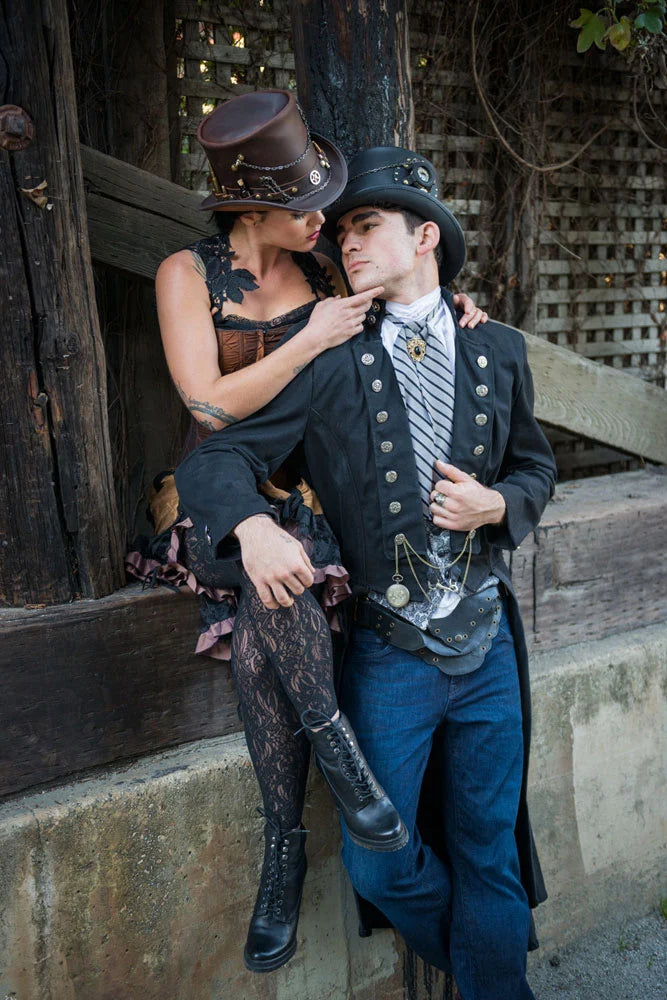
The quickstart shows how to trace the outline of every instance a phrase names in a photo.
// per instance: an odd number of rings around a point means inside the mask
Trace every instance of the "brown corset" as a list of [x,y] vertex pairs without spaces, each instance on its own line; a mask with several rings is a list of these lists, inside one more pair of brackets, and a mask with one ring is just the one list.
[[[222,374],[240,370],[260,360],[275,349],[291,326],[307,317],[315,304],[313,300],[287,313],[268,321],[251,320],[232,314],[219,318],[219,312],[212,317],[218,342],[219,367]],[[192,418],[180,458],[181,462],[200,443],[208,436],[211,432]]]

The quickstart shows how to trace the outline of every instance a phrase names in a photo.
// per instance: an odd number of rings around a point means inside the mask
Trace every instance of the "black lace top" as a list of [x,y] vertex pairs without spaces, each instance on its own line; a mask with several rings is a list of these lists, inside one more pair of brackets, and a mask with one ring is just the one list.
[[[235,253],[230,247],[229,234],[222,233],[200,240],[187,248],[199,257],[204,269],[203,274],[208,288],[212,306],[219,310],[214,317],[215,325],[220,325],[230,319],[236,320],[243,319],[234,315],[222,316],[223,304],[227,300],[239,304],[243,301],[244,293],[259,288],[254,275],[249,270],[242,268],[233,268],[232,263]],[[334,286],[326,270],[310,252],[293,252],[292,257],[302,272],[314,295],[318,298],[330,297],[335,294]],[[274,319],[265,323],[276,323]],[[250,321],[255,324],[261,321]],[[275,318],[282,320],[284,316]]]

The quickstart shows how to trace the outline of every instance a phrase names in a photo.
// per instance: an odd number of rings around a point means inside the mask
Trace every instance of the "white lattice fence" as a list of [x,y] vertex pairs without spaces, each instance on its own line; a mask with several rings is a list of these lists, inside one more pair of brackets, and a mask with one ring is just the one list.
[[[629,370],[657,384],[665,385],[665,348],[667,273],[666,155],[652,146],[636,127],[631,127],[626,112],[572,166],[548,176],[545,213],[539,241],[537,300],[538,333],[552,342],[569,346],[586,357]],[[632,95],[627,85],[627,72],[610,68],[608,86],[583,89],[579,66],[565,67],[575,80],[551,84],[561,96],[548,124],[559,140],[551,144],[552,155],[564,160],[580,146],[567,133],[580,134],[582,93],[595,103],[598,124],[631,107]],[[654,106],[667,118],[667,95],[663,90],[653,97]]]

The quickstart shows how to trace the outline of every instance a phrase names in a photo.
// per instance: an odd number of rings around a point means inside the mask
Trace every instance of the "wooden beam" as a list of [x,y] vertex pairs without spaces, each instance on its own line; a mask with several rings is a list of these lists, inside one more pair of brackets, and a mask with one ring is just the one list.
[[197,600],[189,591],[176,594],[168,590],[144,591],[135,583],[107,597],[40,609],[0,610],[0,681],[4,693],[0,707],[0,797],[46,782],[60,780],[74,772],[194,740],[238,731],[242,728],[236,710],[237,699],[228,665],[207,657],[195,656],[193,650],[198,632]]
[[653,462],[667,463],[667,391],[610,367],[584,359],[572,351],[549,343],[539,337],[524,332],[535,388],[535,413],[538,419],[569,432],[578,434]]
[[86,187],[90,244],[93,257],[98,261],[152,279],[160,262],[171,253],[215,231],[210,214],[199,211],[202,195],[86,146],[81,146],[82,161]]
[[[522,614],[529,653],[596,639],[664,621],[667,617],[667,595],[661,561],[647,559],[647,553],[660,552],[664,547],[667,506],[667,470],[647,469],[567,482],[558,486],[553,501],[549,503],[539,525],[510,556],[512,577]],[[617,598],[620,579],[624,580],[622,601]]]
[[[535,410],[538,418],[552,425],[653,462],[667,463],[667,392],[638,378],[583,358],[572,351],[552,344],[532,334],[524,333],[536,390]],[[93,255],[97,260],[152,278],[164,256],[216,230],[208,215],[199,211],[201,195],[86,147],[82,147],[83,167],[86,181],[90,239]]]

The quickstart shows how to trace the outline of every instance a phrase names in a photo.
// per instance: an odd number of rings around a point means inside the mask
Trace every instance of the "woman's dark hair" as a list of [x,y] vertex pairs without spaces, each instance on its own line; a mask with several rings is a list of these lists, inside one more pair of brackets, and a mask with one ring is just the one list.
[[219,232],[227,234],[231,231],[235,222],[245,212],[241,211],[216,211],[212,213],[214,221]]
[[242,210],[216,211],[212,213],[218,231],[224,234],[229,234],[236,220],[249,211],[258,211],[263,215],[267,210],[262,210],[249,206],[249,208]]

